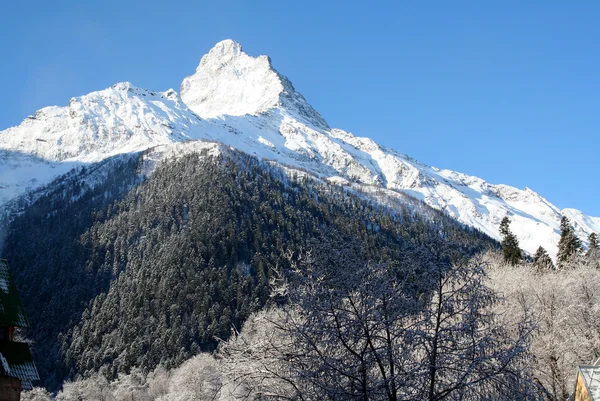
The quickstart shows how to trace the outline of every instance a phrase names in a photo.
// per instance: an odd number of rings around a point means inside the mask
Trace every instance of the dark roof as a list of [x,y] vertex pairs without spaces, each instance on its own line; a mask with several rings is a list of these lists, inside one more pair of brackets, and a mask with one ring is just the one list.
[[12,326],[27,327],[28,323],[13,280],[11,274],[7,261],[0,258],[0,325],[7,325]]
[[22,380],[26,380],[30,381],[39,379],[38,373],[31,355],[28,344],[18,342],[0,341],[0,375],[14,377]]

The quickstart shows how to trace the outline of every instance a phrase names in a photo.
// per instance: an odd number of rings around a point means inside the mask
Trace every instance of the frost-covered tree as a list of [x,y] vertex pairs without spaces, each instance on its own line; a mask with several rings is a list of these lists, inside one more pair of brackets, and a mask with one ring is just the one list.
[[483,400],[535,399],[535,390],[524,367],[530,327],[524,319],[511,331],[495,316],[494,307],[497,300],[493,292],[484,285],[485,272],[478,262],[449,265],[438,259],[425,270],[418,266],[391,264],[362,264],[355,259],[352,252],[341,252],[336,257],[345,262],[345,269],[337,269],[308,255],[293,267],[289,283],[279,286],[288,303],[262,320],[266,325],[252,327],[256,334],[248,338],[245,325],[240,336],[222,345],[220,352],[224,365],[234,367],[232,381],[250,397],[297,398],[307,400],[339,399],[438,400],[446,399]]
[[52,394],[45,389],[40,387],[37,387],[30,390],[21,393],[21,401],[52,401],[53,399]]
[[544,272],[556,269],[555,268],[554,264],[546,249],[541,246],[539,246],[534,256],[533,264],[539,272]]
[[414,277],[410,273],[403,277],[395,266],[373,265],[357,266],[350,263],[347,269],[332,271],[309,260],[296,270],[298,281],[291,289],[290,298],[293,309],[289,309],[283,326],[285,334],[290,340],[293,356],[289,362],[293,371],[303,379],[301,391],[311,393],[316,400],[317,394],[326,394],[328,399],[338,399],[346,397],[398,399],[417,396],[419,365],[414,357],[420,302],[416,293],[418,286],[411,287],[408,277]]
[[[221,362],[217,360],[210,354],[201,353],[186,361],[180,366],[171,370],[167,370],[160,366],[148,374],[135,367],[129,374],[119,374],[117,379],[110,382],[101,374],[97,374],[85,379],[67,382],[56,397],[57,401],[217,401],[236,399],[231,395],[238,394],[233,391],[226,393],[221,391],[224,383]],[[50,394],[39,388],[24,394],[24,400],[35,401],[48,401],[53,400]]]
[[424,400],[463,399],[484,400],[537,399],[536,390],[529,379],[524,361],[528,348],[532,326],[526,314],[512,326],[508,326],[499,317],[494,309],[500,298],[486,285],[485,264],[478,258],[471,261],[457,261],[448,271],[437,266],[433,269],[434,287],[432,296],[423,313],[425,317],[422,332],[418,337],[422,337],[426,357],[420,363],[428,368],[421,389],[426,391],[418,398]]
[[301,389],[297,384],[303,382],[287,362],[285,354],[292,347],[282,328],[285,323],[285,313],[280,308],[270,308],[254,314],[248,318],[240,332],[236,332],[229,340],[220,344],[218,354],[224,378],[224,385],[220,395],[224,399],[246,399],[250,400],[273,397],[277,397],[281,399],[293,399],[301,394]]
[[210,354],[202,353],[187,361],[173,372],[169,385],[169,389],[168,394],[157,399],[157,401],[189,401],[196,400],[201,401],[218,400],[220,396],[222,385],[221,375],[218,363]]
[[146,374],[138,368],[133,368],[129,374],[119,374],[118,378],[112,384],[112,394],[115,400],[116,401],[128,401],[132,400],[143,401],[148,400],[147,391]]
[[89,400],[108,401],[116,401],[116,400],[113,394],[113,385],[102,375],[98,374],[88,378],[76,381],[72,381],[64,383],[63,388],[56,396],[56,401],[85,401]]
[[167,370],[160,364],[154,371],[149,373],[147,377],[148,393],[148,397],[152,400],[160,399],[161,397],[165,397],[169,392],[169,385],[172,375],[172,371]]
[[508,319],[522,319],[524,314],[535,319],[536,328],[532,338],[531,349],[532,357],[529,361],[532,373],[549,401],[566,401],[571,399],[575,379],[574,370],[578,364],[593,364],[600,356],[600,270],[584,265],[585,263],[573,261],[573,269],[551,270],[540,276],[535,266],[521,266],[515,267],[497,263],[490,264],[490,283],[497,292],[504,295],[505,302],[499,305],[499,312]]
[[559,241],[558,248],[557,258],[559,262],[559,265],[563,266],[570,258],[578,254],[581,250],[581,241],[576,235],[574,231],[570,221],[566,216],[562,216],[560,225],[561,233],[561,237]]
[[516,265],[521,261],[522,257],[522,250],[520,249],[517,237],[514,235],[510,229],[510,219],[506,215],[502,220],[499,228],[502,239],[501,243],[504,260],[512,265]]

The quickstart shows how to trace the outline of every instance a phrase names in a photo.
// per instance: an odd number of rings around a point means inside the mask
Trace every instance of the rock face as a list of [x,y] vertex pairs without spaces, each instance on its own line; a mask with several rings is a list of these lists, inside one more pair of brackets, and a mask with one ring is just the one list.
[[560,210],[538,194],[527,188],[523,190],[505,185],[493,185],[480,178],[424,165],[403,154],[380,146],[369,138],[357,137],[343,130],[330,128],[326,122],[294,88],[290,81],[273,68],[267,56],[253,57],[243,52],[241,45],[231,40],[221,41],[203,57],[195,73],[182,81],[180,99],[175,91],[155,92],[137,88],[128,83],[121,83],[105,90],[72,99],[68,106],[43,108],[17,126],[0,132],[0,205],[42,184],[78,165],[102,160],[113,155],[154,148],[158,153],[175,155],[198,146],[198,141],[218,142],[293,169],[301,169],[325,180],[352,186],[367,193],[380,192],[382,202],[408,194],[495,238],[499,238],[498,225],[507,213],[513,221],[511,228],[526,251],[533,253],[541,244],[553,255],[558,242],[560,217],[563,213],[571,219],[579,236],[584,240],[591,231],[600,232],[600,218],[588,216],[575,209]]
[[284,110],[306,119],[320,127],[327,127],[325,120],[307,103],[303,96],[296,92],[290,81],[285,77],[281,75],[272,67],[270,57],[264,56],[252,57],[243,52],[241,45],[231,40],[225,40],[216,44],[207,54],[203,56],[194,74],[185,78],[181,85],[181,97],[188,107],[204,119],[226,116],[258,115],[267,112],[272,109]]
[[181,95],[187,105],[202,118],[211,118],[226,115],[239,116],[249,114],[254,115],[265,112],[279,105],[280,95],[284,90],[281,80],[276,72],[272,69],[269,58],[265,56],[254,58],[249,56],[242,51],[241,45],[230,40],[226,40],[219,43],[202,58],[195,74],[185,78],[181,85]]

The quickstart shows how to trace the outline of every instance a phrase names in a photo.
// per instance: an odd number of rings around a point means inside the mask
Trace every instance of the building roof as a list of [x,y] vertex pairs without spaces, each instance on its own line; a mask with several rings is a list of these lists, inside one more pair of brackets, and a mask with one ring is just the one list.
[[27,381],[39,380],[39,376],[27,343],[0,341],[0,375],[14,377]]
[[0,258],[0,325],[7,325],[12,326],[27,327],[28,323],[12,277],[7,261]]
[[600,366],[580,365],[579,367],[579,371],[583,378],[587,389],[589,394],[592,401],[600,401]]

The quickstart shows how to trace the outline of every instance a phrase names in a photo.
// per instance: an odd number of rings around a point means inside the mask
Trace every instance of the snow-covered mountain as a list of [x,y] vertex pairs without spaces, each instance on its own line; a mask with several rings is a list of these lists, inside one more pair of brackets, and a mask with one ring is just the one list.
[[241,45],[229,39],[219,43],[202,58],[194,74],[182,80],[181,97],[173,90],[155,92],[137,88],[128,83],[119,83],[110,88],[72,99],[66,107],[48,107],[40,110],[17,126],[0,132],[0,207],[11,199],[43,184],[76,166],[102,160],[110,156],[153,148],[156,154],[171,155],[204,146],[197,141],[221,143],[289,167],[306,171],[320,178],[368,192],[379,191],[385,199],[406,193],[498,239],[500,219],[509,214],[512,220],[511,228],[526,251],[533,253],[540,244],[553,253],[558,242],[560,217],[563,213],[573,221],[578,234],[584,240],[591,231],[600,232],[600,218],[588,216],[575,209],[561,210],[527,187],[523,190],[506,185],[493,185],[480,178],[425,165],[397,151],[380,146],[372,140],[330,127],[324,119],[294,88],[291,82],[275,70],[267,56],[252,57],[243,52]]

